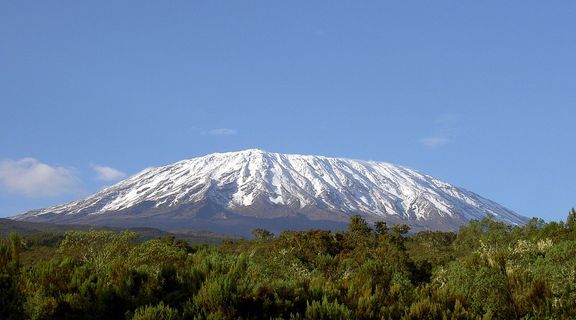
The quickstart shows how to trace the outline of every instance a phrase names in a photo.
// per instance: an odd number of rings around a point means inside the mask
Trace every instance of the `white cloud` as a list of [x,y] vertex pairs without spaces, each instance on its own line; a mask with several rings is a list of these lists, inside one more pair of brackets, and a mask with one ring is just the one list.
[[431,148],[437,148],[445,145],[451,142],[457,129],[459,120],[458,116],[454,114],[443,114],[434,119],[433,124],[433,132],[430,136],[419,139],[418,142],[426,147]]
[[79,181],[73,168],[51,166],[41,162],[33,158],[24,158],[17,160],[4,160],[0,161],[0,187],[9,192],[30,197],[45,197],[56,196],[71,193],[78,189]]
[[99,180],[108,181],[112,181],[119,180],[125,177],[127,175],[123,172],[118,170],[111,167],[105,166],[96,165],[92,164],[91,167],[96,173],[97,175],[96,179]]
[[448,138],[440,136],[430,136],[432,137],[428,137],[420,139],[419,142],[425,146],[431,148],[436,148],[442,146],[446,144],[450,141]]
[[217,128],[209,130],[208,131],[203,134],[206,134],[216,136],[236,135],[239,132],[235,129],[227,128]]

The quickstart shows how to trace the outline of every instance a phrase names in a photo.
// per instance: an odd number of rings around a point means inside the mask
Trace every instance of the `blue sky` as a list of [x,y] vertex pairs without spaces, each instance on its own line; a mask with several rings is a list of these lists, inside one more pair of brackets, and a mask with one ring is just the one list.
[[569,209],[576,206],[576,31],[576,2],[563,1],[552,4],[536,1],[198,1],[159,2],[137,1],[3,1],[0,6],[0,217],[83,197],[140,170],[214,152],[258,148],[276,152],[310,154],[385,161],[405,165],[490,198],[526,216],[536,216],[551,220],[564,219]]

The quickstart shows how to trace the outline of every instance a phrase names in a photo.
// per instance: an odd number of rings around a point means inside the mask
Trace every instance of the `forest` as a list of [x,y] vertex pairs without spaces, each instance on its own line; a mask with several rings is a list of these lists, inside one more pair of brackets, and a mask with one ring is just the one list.
[[262,229],[253,230],[254,239],[228,240],[216,245],[192,244],[169,236],[143,241],[136,233],[94,230],[68,232],[62,235],[50,234],[18,236],[15,232],[0,241],[0,319],[298,319],[576,319],[576,211],[572,208],[565,222],[546,222],[535,217],[523,226],[510,226],[490,218],[471,222],[456,233],[431,231],[412,233],[406,225],[389,226],[384,222],[369,224],[359,216],[351,217],[347,231],[339,232],[325,230],[289,231],[276,235]]

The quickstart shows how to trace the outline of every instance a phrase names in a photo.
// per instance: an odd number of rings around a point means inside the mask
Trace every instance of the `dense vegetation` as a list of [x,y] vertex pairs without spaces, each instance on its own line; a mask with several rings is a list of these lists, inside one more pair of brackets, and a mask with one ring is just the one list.
[[71,231],[62,236],[37,236],[20,237],[14,234],[0,241],[0,319],[566,319],[576,317],[576,211],[572,210],[566,222],[549,222],[534,218],[524,227],[513,227],[488,219],[472,222],[457,233],[423,232],[408,236],[408,227],[378,223],[371,228],[359,215],[352,218],[347,233],[316,230],[304,232],[284,232],[276,237],[262,228],[254,231],[255,240],[228,241],[216,246],[193,246],[170,237],[138,242],[134,232],[93,231]]

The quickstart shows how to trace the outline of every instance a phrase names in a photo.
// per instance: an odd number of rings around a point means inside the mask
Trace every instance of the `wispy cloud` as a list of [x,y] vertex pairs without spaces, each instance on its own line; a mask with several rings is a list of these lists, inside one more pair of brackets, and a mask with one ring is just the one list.
[[434,120],[435,125],[443,127],[440,129],[450,129],[454,128],[457,124],[459,120],[458,116],[454,114],[443,114],[439,116]]
[[224,136],[237,135],[238,133],[239,132],[235,129],[229,128],[214,128],[216,129],[211,129],[207,131],[203,132],[203,134],[205,134],[215,136]]
[[73,168],[53,166],[43,163],[33,158],[23,158],[18,160],[4,160],[0,161],[0,185],[5,191],[30,197],[46,197],[57,196],[74,192],[78,190],[79,181]]
[[430,136],[432,137],[428,137],[420,139],[419,142],[425,146],[431,148],[436,148],[442,146],[446,144],[450,141],[448,138],[440,136]]
[[91,168],[95,171],[97,175],[96,178],[97,180],[108,181],[114,181],[119,180],[127,176],[124,172],[123,172],[111,167],[92,164],[91,163]]
[[433,123],[433,127],[432,134],[426,137],[419,139],[418,142],[428,148],[434,149],[448,144],[452,141],[454,136],[454,132],[457,127],[459,120],[457,115],[453,114],[443,114],[434,119]]

